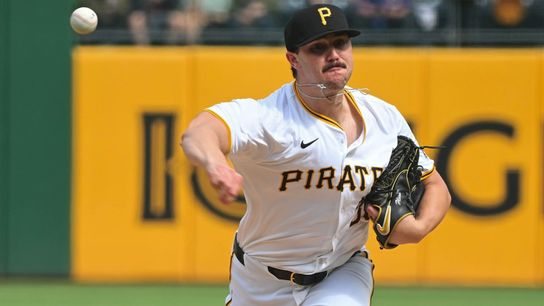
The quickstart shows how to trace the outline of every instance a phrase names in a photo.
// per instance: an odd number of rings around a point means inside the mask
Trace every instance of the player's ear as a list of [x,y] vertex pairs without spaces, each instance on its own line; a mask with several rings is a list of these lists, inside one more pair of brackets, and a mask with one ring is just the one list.
[[289,51],[286,52],[286,57],[291,66],[292,67],[296,69],[298,68],[298,59],[297,54]]

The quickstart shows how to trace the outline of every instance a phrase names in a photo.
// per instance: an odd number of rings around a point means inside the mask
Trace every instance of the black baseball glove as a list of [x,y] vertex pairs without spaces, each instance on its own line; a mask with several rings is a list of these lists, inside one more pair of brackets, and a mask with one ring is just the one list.
[[371,205],[379,211],[373,227],[381,248],[391,249],[397,246],[389,242],[390,235],[401,220],[410,215],[415,215],[420,201],[424,191],[424,186],[421,181],[422,169],[418,165],[420,147],[417,146],[410,138],[403,136],[398,136],[398,144],[393,150],[388,164],[381,174],[374,183],[370,191],[362,201],[364,205]]

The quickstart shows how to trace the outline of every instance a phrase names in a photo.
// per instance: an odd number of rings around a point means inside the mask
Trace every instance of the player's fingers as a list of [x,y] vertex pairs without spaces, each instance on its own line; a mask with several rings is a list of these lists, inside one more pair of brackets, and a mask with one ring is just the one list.
[[226,204],[231,202],[235,200],[238,194],[240,193],[242,184],[242,176],[237,173],[233,171],[227,179],[221,182],[217,189],[219,192],[219,197],[221,201]]
[[215,178],[210,178],[210,183],[212,186],[213,187],[218,190],[221,189],[224,184],[221,179]]
[[222,203],[227,204],[235,200],[238,195],[239,191],[239,189],[237,188],[226,187],[219,190],[219,197]]
[[228,191],[228,196],[230,200],[231,201],[235,200],[238,195],[240,194],[242,187],[242,176],[237,173],[236,173],[231,185],[229,186]]
[[219,172],[209,172],[208,175],[210,183],[215,189],[221,189],[224,184],[224,175],[220,175],[222,174]]
[[228,204],[234,201],[235,197],[229,194],[224,193],[220,193],[219,197],[220,201],[224,204]]
[[217,189],[228,187],[231,185],[241,185],[241,175],[237,173],[234,169],[224,166],[218,166],[216,167],[212,167],[208,170],[208,174],[209,180],[212,186]]
[[231,167],[227,165],[219,164],[210,164],[206,169],[210,183],[216,190],[218,194],[220,201],[224,203],[229,203],[235,200],[236,197],[241,190],[242,182],[242,176],[238,173]]
[[218,195],[220,201],[225,204],[229,203],[233,201],[233,198],[231,192],[229,192],[229,188],[227,184],[224,183],[226,182],[217,182],[219,183],[214,186]]
[[365,205],[365,211],[368,216],[369,216],[372,221],[375,221],[379,214],[377,209],[371,205]]

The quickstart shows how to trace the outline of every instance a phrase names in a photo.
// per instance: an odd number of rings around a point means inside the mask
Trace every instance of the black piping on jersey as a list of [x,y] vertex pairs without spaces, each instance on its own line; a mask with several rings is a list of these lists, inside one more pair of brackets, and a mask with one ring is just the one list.
[[[310,114],[319,119],[333,126],[343,130],[340,124],[335,120],[329,117],[314,111],[309,107],[301,96],[296,85],[296,80],[293,84],[294,91],[298,100],[302,105]],[[348,101],[352,104],[359,114],[362,121],[363,127],[363,142],[366,137],[366,125],[364,119],[360,110],[353,96],[348,91],[344,90]]]

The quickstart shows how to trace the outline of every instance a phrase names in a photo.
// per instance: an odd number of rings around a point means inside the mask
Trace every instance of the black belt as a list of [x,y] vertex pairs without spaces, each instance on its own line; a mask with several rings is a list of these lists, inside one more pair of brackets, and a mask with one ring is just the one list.
[[[303,286],[307,286],[315,284],[321,281],[327,276],[328,272],[324,271],[309,275],[296,273],[272,267],[268,266],[268,271],[272,274],[279,279],[284,280],[288,280],[296,284]],[[243,265],[245,265],[244,260],[244,251],[239,245],[236,238],[235,238],[233,247],[234,253],[239,262]],[[353,254],[355,255],[359,253],[359,250]]]

